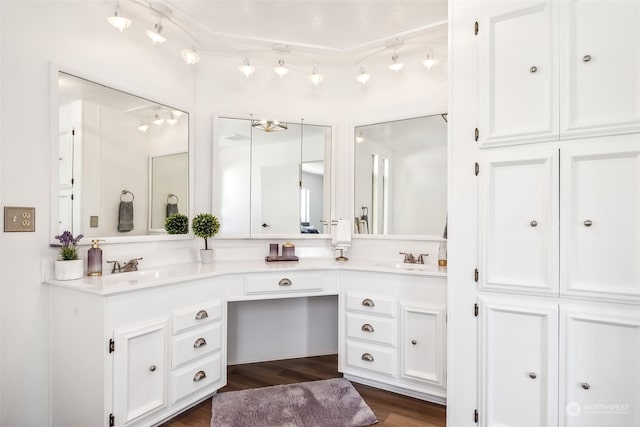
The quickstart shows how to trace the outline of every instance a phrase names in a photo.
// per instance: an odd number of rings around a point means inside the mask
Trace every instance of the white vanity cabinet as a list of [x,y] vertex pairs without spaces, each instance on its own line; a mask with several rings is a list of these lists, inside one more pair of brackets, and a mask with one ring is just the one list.
[[446,397],[446,277],[409,274],[393,274],[347,271],[342,271],[341,275],[339,348],[340,352],[339,370],[350,380],[423,399],[443,403]]
[[51,309],[52,417],[52,426],[145,426],[157,423],[207,397],[226,384],[226,352],[223,345],[226,340],[226,313],[224,277],[216,278],[212,277],[110,294],[93,293],[64,286],[51,286]]

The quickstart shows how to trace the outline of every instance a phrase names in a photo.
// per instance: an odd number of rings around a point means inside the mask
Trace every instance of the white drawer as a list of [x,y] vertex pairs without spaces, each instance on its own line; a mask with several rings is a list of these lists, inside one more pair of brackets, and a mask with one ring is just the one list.
[[173,372],[172,377],[172,401],[173,403],[216,382],[220,381],[221,377],[221,356],[219,352],[217,354],[199,361]]
[[397,333],[396,323],[393,319],[362,315],[351,313],[347,313],[347,337],[370,341],[395,346]]
[[351,310],[393,317],[395,318],[396,314],[396,306],[394,298],[370,294],[356,293],[346,293],[346,304],[347,310]]
[[281,274],[253,274],[245,276],[245,295],[255,294],[276,293],[298,292],[313,291],[321,291],[325,288],[323,273],[296,273],[284,272]]
[[354,367],[388,375],[395,376],[395,369],[396,365],[395,360],[395,350],[391,349],[386,349],[380,348],[374,345],[369,345],[350,342],[347,342],[346,347],[347,352],[346,359],[347,365]]
[[219,299],[214,301],[210,301],[189,307],[173,311],[172,318],[172,330],[174,335],[180,332],[195,326],[200,326],[221,318],[222,314],[222,303]]
[[189,362],[197,358],[208,354],[221,348],[221,323],[217,322],[209,326],[197,329],[187,333],[181,334],[173,338],[171,347],[172,355],[172,369]]

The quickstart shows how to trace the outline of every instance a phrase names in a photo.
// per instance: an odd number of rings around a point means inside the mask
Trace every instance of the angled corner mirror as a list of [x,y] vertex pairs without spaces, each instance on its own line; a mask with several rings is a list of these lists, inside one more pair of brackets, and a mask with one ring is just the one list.
[[183,111],[139,97],[63,72],[58,72],[57,96],[58,102],[58,180],[57,185],[58,215],[52,226],[54,232],[71,231],[74,235],[81,233],[87,238],[103,238],[113,241],[114,237],[135,237],[164,234],[164,221],[168,213],[178,212],[189,216],[189,115]]
[[296,123],[283,123],[283,129],[266,131],[256,122],[249,119],[219,117],[215,126],[217,137],[215,176],[213,188],[214,211],[219,213],[222,225],[220,234],[228,236],[255,237],[274,235],[315,235],[330,233],[325,221],[330,218],[331,198],[330,189],[331,127]]
[[392,235],[421,235],[439,237],[443,235],[447,213],[447,114],[429,116],[372,124],[356,127],[354,136],[355,154],[354,176],[355,190],[354,210],[355,214],[354,223],[357,234]]

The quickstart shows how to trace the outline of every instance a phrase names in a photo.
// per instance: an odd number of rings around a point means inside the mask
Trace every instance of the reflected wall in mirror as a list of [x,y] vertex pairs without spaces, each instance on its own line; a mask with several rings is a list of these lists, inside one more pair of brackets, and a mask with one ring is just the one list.
[[330,232],[322,222],[330,217],[330,175],[331,127],[286,122],[286,129],[268,132],[252,125],[252,120],[222,117],[217,120],[217,170],[214,188],[214,210],[220,213],[222,235],[249,235],[254,236],[280,234],[322,234]]
[[59,71],[58,82],[59,117],[58,208],[59,215],[55,231],[69,230],[74,234],[83,233],[87,238],[123,236],[139,236],[162,231],[168,203],[176,201],[169,194],[177,195],[179,213],[189,214],[188,128],[189,117],[185,112]]
[[424,235],[439,237],[443,234],[447,213],[447,114],[435,115],[360,126],[355,128],[355,179],[355,232],[363,234]]

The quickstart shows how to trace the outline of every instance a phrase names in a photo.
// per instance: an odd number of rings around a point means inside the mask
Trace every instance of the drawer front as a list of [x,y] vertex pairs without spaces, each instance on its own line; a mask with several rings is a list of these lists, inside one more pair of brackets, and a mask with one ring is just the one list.
[[221,355],[220,353],[189,365],[176,371],[172,375],[172,399],[173,403],[212,384],[220,381],[221,377]]
[[396,323],[393,319],[362,315],[351,313],[347,313],[347,337],[395,346],[397,333]]
[[346,298],[346,306],[348,310],[370,313],[392,317],[396,318],[396,307],[395,300],[391,297],[359,293],[347,293]]
[[245,276],[245,295],[255,294],[278,293],[317,291],[323,291],[325,286],[323,274],[319,273],[299,274],[289,274],[285,272],[277,275],[271,274],[253,274]]
[[347,342],[346,348],[347,350],[346,362],[349,366],[372,371],[378,373],[395,376],[395,366],[396,368],[395,357],[396,351],[392,349],[384,349],[373,345],[369,345],[350,342]]
[[219,299],[215,301],[204,302],[200,304],[174,311],[172,315],[172,330],[174,335],[195,326],[205,325],[222,317],[222,303]]
[[178,335],[172,339],[172,369],[203,356],[211,353],[221,348],[221,323],[217,322],[212,325],[194,330],[194,331]]

